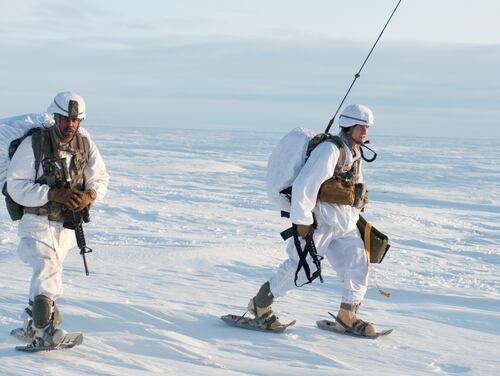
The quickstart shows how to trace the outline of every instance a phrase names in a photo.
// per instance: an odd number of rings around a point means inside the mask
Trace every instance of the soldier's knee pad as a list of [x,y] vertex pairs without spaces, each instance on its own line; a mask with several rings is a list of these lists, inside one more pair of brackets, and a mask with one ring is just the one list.
[[38,295],[34,298],[33,305],[33,321],[36,328],[43,328],[47,326],[52,319],[53,307],[54,302],[49,298],[43,295]]

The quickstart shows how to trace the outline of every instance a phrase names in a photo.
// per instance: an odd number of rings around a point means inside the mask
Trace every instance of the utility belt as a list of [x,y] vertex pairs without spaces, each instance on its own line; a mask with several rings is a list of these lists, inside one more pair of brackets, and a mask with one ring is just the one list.
[[47,216],[50,221],[64,222],[64,216],[63,211],[65,211],[62,206],[62,205],[54,203],[48,203],[39,207],[24,207],[24,213],[34,214],[40,216]]
[[57,203],[52,203],[50,202],[40,207],[24,207],[24,213],[34,214],[41,216],[47,216],[50,221],[54,221],[63,223],[64,227],[71,228],[69,224],[74,221],[76,216],[77,220],[86,223],[90,222],[90,213],[88,207],[79,212],[74,213],[62,205]]
[[319,201],[343,205],[347,205],[362,209],[368,201],[368,192],[365,185],[362,183],[352,183],[341,178],[337,177],[325,181],[320,188],[318,196]]

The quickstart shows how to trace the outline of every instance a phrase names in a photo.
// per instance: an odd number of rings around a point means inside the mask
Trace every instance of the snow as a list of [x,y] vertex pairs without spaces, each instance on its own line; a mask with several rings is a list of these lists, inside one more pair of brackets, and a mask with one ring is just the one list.
[[[292,292],[274,305],[283,321],[297,319],[297,324],[283,334],[262,333],[227,327],[219,317],[228,313],[243,314],[248,301],[286,255],[278,233],[289,225],[268,202],[265,191],[266,160],[282,133],[229,132],[151,129],[136,131],[94,127],[89,129],[106,160],[110,175],[110,191],[104,202],[94,206],[94,221],[85,227],[88,245],[95,251],[87,256],[91,275],[86,278],[78,251],[71,252],[65,263],[65,295],[58,301],[67,331],[83,330],[85,343],[71,350],[32,354],[13,351],[18,342],[8,332],[20,324],[19,315],[26,305],[30,270],[16,256],[16,224],[10,221],[4,209],[0,210],[0,359],[0,374],[9,375],[115,375],[451,375],[493,375],[500,366],[498,351],[500,344],[500,154],[496,140],[383,137],[373,130],[372,144],[379,154],[376,163],[365,165],[365,176],[371,196],[365,217],[390,236],[392,247],[383,263],[372,268],[369,290],[359,316],[395,331],[389,336],[374,341],[332,334],[317,329],[314,321],[328,317],[327,311],[336,311],[340,301],[340,284],[331,268],[324,263],[325,280]],[[378,294],[375,283],[393,295],[388,299]]]

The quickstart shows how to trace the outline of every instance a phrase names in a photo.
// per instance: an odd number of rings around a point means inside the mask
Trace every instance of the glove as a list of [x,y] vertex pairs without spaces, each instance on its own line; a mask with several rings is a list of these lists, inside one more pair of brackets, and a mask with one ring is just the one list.
[[48,193],[48,200],[54,202],[60,203],[72,210],[74,210],[78,207],[78,203],[80,202],[80,192],[72,189],[67,188],[63,188],[51,187]]
[[298,236],[299,236],[305,239],[307,235],[311,232],[312,228],[312,225],[301,225],[299,224],[295,226],[297,226],[297,230]]
[[365,185],[362,183],[359,183],[355,184],[354,194],[355,196],[353,206],[359,209],[363,209],[366,204],[367,204],[368,200],[368,192],[366,189]]
[[86,190],[82,192],[79,191],[79,196],[76,208],[72,209],[77,212],[82,210],[91,204],[95,199],[97,195],[95,191],[93,190]]

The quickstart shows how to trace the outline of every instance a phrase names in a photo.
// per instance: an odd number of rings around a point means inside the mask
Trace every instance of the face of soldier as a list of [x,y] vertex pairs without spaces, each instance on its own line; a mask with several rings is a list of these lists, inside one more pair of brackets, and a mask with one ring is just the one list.
[[76,118],[70,118],[60,115],[55,117],[56,131],[60,139],[61,143],[67,143],[71,142],[71,141],[78,130],[80,124],[80,120]]
[[362,125],[358,124],[353,127],[350,135],[353,140],[357,143],[360,144],[364,144],[365,140],[367,139],[369,126],[365,125]]

